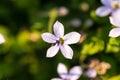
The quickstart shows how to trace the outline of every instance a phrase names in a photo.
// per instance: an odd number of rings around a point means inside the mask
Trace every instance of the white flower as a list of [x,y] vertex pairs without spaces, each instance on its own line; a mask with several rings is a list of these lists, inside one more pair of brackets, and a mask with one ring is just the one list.
[[72,67],[68,73],[66,66],[64,64],[60,63],[59,62],[57,69],[57,71],[59,75],[61,78],[53,78],[50,80],[77,80],[82,74],[82,70],[80,66],[74,66],[73,69]]
[[74,18],[76,19],[72,19],[70,22],[70,26],[71,25],[75,27],[79,27],[82,23],[80,19]]
[[103,17],[109,15],[110,13],[114,13],[115,11],[116,10],[120,8],[120,0],[101,0],[101,3],[104,5],[100,7],[96,10],[96,15],[101,16],[99,17]]
[[0,44],[1,44],[5,42],[5,39],[1,33],[0,35]]
[[92,69],[88,69],[86,73],[86,76],[90,78],[94,78],[98,75],[97,74],[96,70]]
[[119,37],[120,35],[120,9],[116,11],[117,12],[111,15],[113,16],[109,17],[110,21],[111,24],[117,27],[115,28],[114,28],[110,31],[109,36],[112,37]]
[[64,16],[68,14],[69,12],[69,11],[66,7],[62,6],[64,7],[60,7],[58,10],[59,17],[60,16]]
[[64,28],[62,24],[60,22],[56,21],[53,27],[54,33],[56,35],[54,35],[50,33],[43,33],[42,35],[42,39],[46,42],[50,43],[54,43],[55,45],[51,47],[47,50],[47,54],[46,57],[52,57],[56,55],[59,50],[60,49],[62,53],[65,58],[72,59],[73,55],[73,51],[69,45],[68,47],[68,44],[72,44],[76,43],[80,40],[80,36],[81,36],[79,33],[75,32],[71,32],[67,34],[64,36]]

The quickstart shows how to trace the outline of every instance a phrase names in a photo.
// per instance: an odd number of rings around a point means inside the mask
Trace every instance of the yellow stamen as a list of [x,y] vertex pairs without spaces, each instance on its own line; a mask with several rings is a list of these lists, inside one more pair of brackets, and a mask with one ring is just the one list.
[[61,44],[64,44],[64,39],[62,38],[60,38],[59,41]]
[[117,1],[114,1],[112,5],[113,9],[115,9],[119,8],[119,5]]

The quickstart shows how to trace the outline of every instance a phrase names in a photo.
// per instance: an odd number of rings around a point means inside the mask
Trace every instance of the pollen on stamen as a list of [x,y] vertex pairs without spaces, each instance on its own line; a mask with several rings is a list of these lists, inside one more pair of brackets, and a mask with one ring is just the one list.
[[119,5],[117,1],[114,1],[112,5],[113,9],[115,9],[119,8]]
[[62,38],[60,38],[59,41],[61,44],[64,44],[64,39]]

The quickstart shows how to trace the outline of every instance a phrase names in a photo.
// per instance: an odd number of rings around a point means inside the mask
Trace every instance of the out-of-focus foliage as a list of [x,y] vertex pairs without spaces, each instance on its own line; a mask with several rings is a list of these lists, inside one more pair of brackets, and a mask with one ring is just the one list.
[[116,75],[118,76],[114,76],[107,80],[119,80],[120,79],[120,75]]
[[[69,67],[73,66],[78,65],[82,66],[83,70],[83,73],[79,80],[90,80],[92,79],[86,77],[84,73],[88,67],[86,66],[89,61],[93,59],[97,59],[101,61],[102,62],[106,62],[110,65],[111,65],[110,69],[107,70],[105,74],[101,75],[98,74],[96,78],[93,80],[119,80],[120,78],[120,68],[119,70],[120,62],[120,39],[118,38],[110,38],[109,39],[108,34],[112,26],[109,21],[108,17],[103,17],[103,18],[96,16],[95,11],[101,4],[99,0],[45,0],[0,0],[0,34],[4,35],[5,42],[1,44],[0,45],[0,80],[49,80],[54,77],[59,77],[56,70],[58,63],[61,62],[65,64]],[[80,41],[78,44],[72,45],[71,46],[74,52],[74,56],[72,60],[65,59],[60,52],[55,56],[52,58],[46,58],[46,53],[47,49],[52,45],[47,43],[46,43],[42,40],[41,35],[42,33],[47,32],[53,32],[52,28],[54,23],[57,20],[64,24],[65,29],[65,33],[72,32],[70,31],[75,31],[79,32],[82,36]]]

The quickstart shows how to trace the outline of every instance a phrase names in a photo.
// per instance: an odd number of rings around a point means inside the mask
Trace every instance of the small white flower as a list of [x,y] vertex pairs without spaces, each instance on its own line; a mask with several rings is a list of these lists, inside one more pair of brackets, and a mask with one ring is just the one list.
[[69,12],[69,11],[66,7],[62,6],[64,7],[60,7],[58,10],[59,17],[60,16],[64,16],[68,14]]
[[78,79],[82,74],[82,70],[80,66],[74,66],[74,67],[70,69],[70,70],[68,73],[67,69],[65,65],[61,63],[59,63],[57,69],[57,71],[59,75],[61,78],[53,78],[50,80],[78,80]]
[[94,78],[98,75],[97,74],[96,70],[92,69],[88,69],[86,73],[86,76],[90,78]]
[[50,43],[54,43],[55,45],[51,47],[47,50],[47,54],[46,57],[52,57],[56,55],[59,50],[60,49],[62,53],[65,58],[72,59],[73,55],[73,51],[69,45],[68,47],[68,44],[72,44],[76,43],[80,40],[80,36],[81,36],[79,33],[75,32],[71,32],[67,34],[64,36],[64,28],[62,24],[60,22],[56,21],[53,27],[54,33],[56,35],[54,35],[50,33],[43,33],[42,35],[42,39],[46,42]]
[[80,19],[74,18],[76,19],[72,19],[70,22],[70,26],[71,25],[75,27],[79,27],[82,23]]
[[5,42],[5,39],[1,33],[0,35],[0,44],[1,44]]
[[117,27],[115,28],[114,28],[110,31],[109,36],[112,37],[119,37],[120,35],[120,9],[116,11],[117,12],[111,15],[113,16],[109,17],[110,21],[111,24]]
[[114,13],[115,11],[116,10],[120,8],[120,0],[101,0],[101,2],[103,5],[103,6],[98,8],[96,11],[96,15],[101,16],[99,17],[103,17],[109,15],[110,13]]

